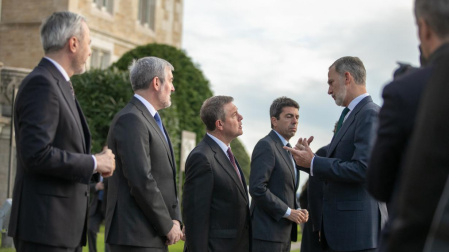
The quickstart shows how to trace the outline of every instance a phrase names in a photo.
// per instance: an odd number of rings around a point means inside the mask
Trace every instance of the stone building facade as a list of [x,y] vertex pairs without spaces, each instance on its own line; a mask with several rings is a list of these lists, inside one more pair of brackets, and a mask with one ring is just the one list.
[[[43,20],[52,13],[56,11],[71,11],[82,15],[86,17],[91,34],[91,41],[92,54],[86,68],[105,68],[118,59],[126,52],[140,45],[151,43],[159,43],[171,45],[180,48],[182,37],[183,0],[43,0],[22,1],[12,0],[0,0],[0,207],[12,193],[15,171],[15,147],[11,137],[14,133],[11,129],[11,111],[13,91],[20,85],[22,80],[38,63],[44,54],[40,38],[40,27]],[[8,191],[8,183],[11,187]],[[12,181],[12,185],[7,181]]]
[[92,43],[92,55],[87,67],[105,67],[115,61],[123,54],[139,45],[151,43],[161,43],[181,48],[183,0],[57,0],[22,1],[12,0],[0,0],[0,61],[7,67],[34,68],[43,55],[39,32],[42,20],[56,11],[69,11],[81,14],[86,17],[91,31]]

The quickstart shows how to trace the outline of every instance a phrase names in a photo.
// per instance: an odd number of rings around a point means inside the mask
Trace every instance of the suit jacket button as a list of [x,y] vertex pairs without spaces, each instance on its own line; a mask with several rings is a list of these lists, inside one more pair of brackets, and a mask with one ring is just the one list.
[[85,196],[88,196],[88,194],[89,193],[85,192]]

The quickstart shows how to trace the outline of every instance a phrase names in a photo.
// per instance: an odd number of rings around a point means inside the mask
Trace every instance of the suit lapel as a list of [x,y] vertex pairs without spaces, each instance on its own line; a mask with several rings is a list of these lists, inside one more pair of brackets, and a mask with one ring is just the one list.
[[80,121],[82,125],[84,134],[84,138],[86,143],[86,148],[87,152],[85,153],[90,153],[91,149],[91,134],[88,126],[87,121],[77,100],[75,100],[78,111],[79,111]]
[[[237,174],[228,157],[219,146],[216,142],[207,135],[204,138],[205,141],[210,147],[215,154],[214,156],[217,161],[220,165],[231,178],[241,193],[244,197],[246,201],[248,201],[248,197],[246,191],[247,190],[243,188],[243,185],[246,185],[245,179],[240,170],[240,166],[238,164],[239,171],[242,177],[242,182],[240,182],[240,179]],[[238,163],[237,161],[236,159],[236,163]]]
[[327,157],[330,157],[333,152],[340,141],[350,127],[351,127],[355,120],[355,118],[360,111],[368,102],[372,102],[372,98],[369,96],[367,96],[359,102],[353,110],[346,119],[343,124],[340,130],[334,136],[330,143],[329,148],[327,152]]
[[[160,139],[163,144],[163,145],[167,152],[173,170],[174,170],[176,166],[175,165],[173,153],[171,146],[167,141],[171,141],[170,140],[167,133],[167,140],[165,138],[156,122],[154,118],[142,102],[137,99],[134,96],[130,102],[140,110],[143,116],[151,126],[153,131],[156,132]],[[165,131],[165,126],[164,129]]]
[[[86,145],[86,137],[91,137],[85,135],[84,132],[83,127],[80,116],[82,113],[81,109],[77,105],[72,95],[69,84],[64,77],[54,65],[54,64],[44,58],[40,63],[51,73],[55,80],[58,86],[61,91],[62,95],[68,106],[75,121],[80,134],[82,136],[82,142],[83,148],[85,153],[89,153],[87,151],[91,147]],[[84,114],[83,117],[84,120]]]
[[279,153],[280,156],[282,157],[288,168],[292,177],[293,186],[296,188],[296,185],[295,180],[296,182],[295,170],[294,172],[295,167],[293,167],[293,162],[290,156],[289,152],[282,148],[284,147],[284,146],[281,140],[277,134],[272,130],[269,135],[275,143],[276,148]]

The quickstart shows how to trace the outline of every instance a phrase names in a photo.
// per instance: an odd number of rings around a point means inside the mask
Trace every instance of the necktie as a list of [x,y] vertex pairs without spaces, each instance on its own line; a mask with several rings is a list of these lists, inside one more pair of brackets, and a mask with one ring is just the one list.
[[227,150],[227,153],[231,162],[231,163],[235,170],[240,180],[243,186],[241,175],[235,161],[235,158],[232,152],[230,146]]
[[[297,186],[298,178],[298,173],[296,169],[296,164],[293,158],[293,157],[289,151],[288,152],[290,157],[292,161],[295,174],[295,186]],[[288,142],[286,145],[287,147],[291,148],[291,146]]]
[[70,80],[68,81],[71,91],[71,93],[74,99],[75,99],[75,94],[73,86],[71,81]]
[[162,124],[161,119],[158,113],[156,112],[154,116],[154,118],[159,127],[167,142],[168,142],[167,138],[164,131]]
[[[98,193],[98,200],[102,201],[103,199],[104,194],[104,190],[100,190]],[[100,181],[103,182],[103,178],[100,174]]]
[[337,124],[336,131],[335,129],[335,134],[339,131],[342,126],[344,119],[347,114],[350,110],[349,108],[345,107],[341,114],[341,115]]

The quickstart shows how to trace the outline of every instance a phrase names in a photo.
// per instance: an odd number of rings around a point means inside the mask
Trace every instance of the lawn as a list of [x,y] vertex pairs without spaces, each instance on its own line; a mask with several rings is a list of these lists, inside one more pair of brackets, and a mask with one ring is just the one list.
[[[105,247],[104,240],[104,225],[101,225],[100,230],[97,237],[97,251],[102,252],[103,252]],[[184,243],[182,240],[174,245],[169,246],[169,252],[181,252],[183,251]],[[0,252],[15,252],[15,249],[9,248],[1,248],[1,238],[0,241]],[[88,246],[84,246],[86,247],[83,247],[83,252],[89,252]]]
[[[97,241],[97,251],[102,252],[104,251],[105,244],[104,243],[104,225],[101,225],[100,230],[98,234]],[[174,245],[169,246],[169,252],[181,252],[183,251],[184,243],[182,240]],[[1,248],[0,248],[0,252],[15,252],[15,249]],[[301,234],[299,226],[298,227],[298,241],[302,240],[301,239]],[[83,246],[83,252],[89,252],[88,247],[89,246],[85,246],[84,248]],[[300,252],[300,249],[292,251],[293,252]],[[1,239],[0,241],[0,245],[1,247]]]

